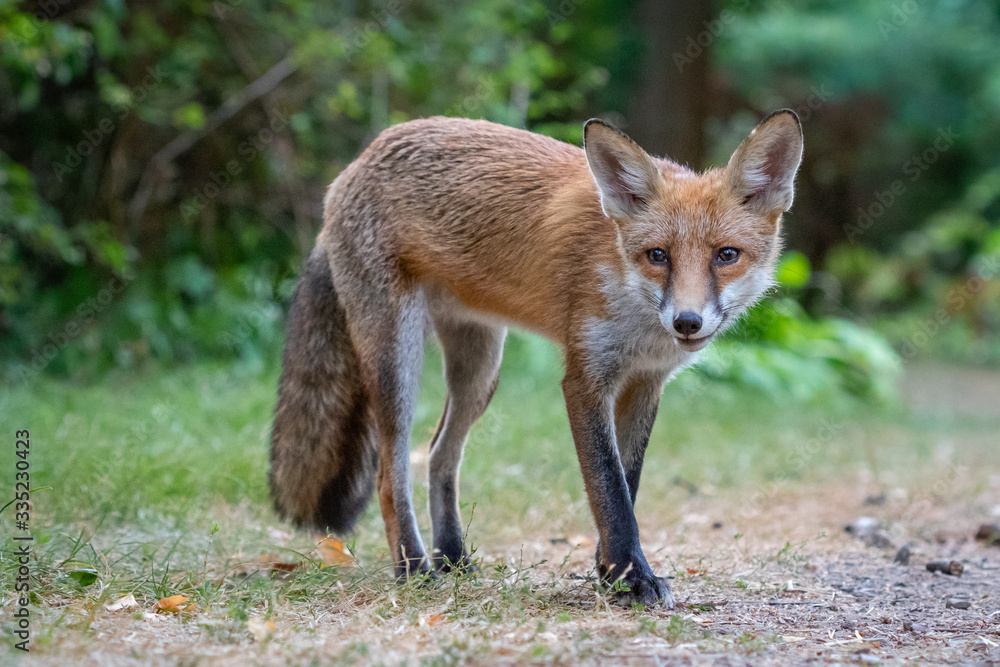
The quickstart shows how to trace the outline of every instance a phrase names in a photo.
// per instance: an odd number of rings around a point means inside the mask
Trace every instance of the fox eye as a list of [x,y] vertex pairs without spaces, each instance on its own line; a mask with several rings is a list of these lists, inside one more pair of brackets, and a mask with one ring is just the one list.
[[741,253],[739,249],[732,247],[725,247],[720,249],[716,258],[716,263],[720,265],[729,265],[735,263],[738,259]]
[[647,257],[650,262],[658,265],[666,263],[668,258],[666,251],[661,248],[657,247],[647,251]]

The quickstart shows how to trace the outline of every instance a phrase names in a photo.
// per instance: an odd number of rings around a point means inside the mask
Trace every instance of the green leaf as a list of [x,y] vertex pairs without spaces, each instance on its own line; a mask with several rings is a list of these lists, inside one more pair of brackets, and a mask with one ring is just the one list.
[[90,570],[76,570],[69,573],[70,577],[79,583],[80,586],[85,587],[89,586],[96,582],[98,578],[96,571]]
[[778,281],[782,286],[795,289],[804,287],[809,283],[811,275],[810,265],[808,260],[802,252],[794,251],[788,251],[782,256],[777,269],[776,276]]
[[205,116],[203,107],[198,102],[191,102],[174,111],[173,118],[173,124],[178,127],[185,127],[196,130],[203,129],[205,122]]

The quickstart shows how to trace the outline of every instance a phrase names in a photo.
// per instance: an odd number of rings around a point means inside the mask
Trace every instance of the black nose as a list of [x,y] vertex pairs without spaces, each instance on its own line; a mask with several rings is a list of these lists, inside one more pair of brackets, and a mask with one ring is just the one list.
[[684,311],[675,316],[673,320],[673,326],[677,332],[685,336],[689,336],[699,331],[702,325],[702,319],[698,314],[691,311]]

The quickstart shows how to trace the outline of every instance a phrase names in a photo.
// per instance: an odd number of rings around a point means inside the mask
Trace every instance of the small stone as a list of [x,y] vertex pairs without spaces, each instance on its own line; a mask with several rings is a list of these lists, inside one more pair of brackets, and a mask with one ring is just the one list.
[[894,563],[896,563],[904,566],[908,566],[910,561],[911,553],[910,548],[906,545],[905,545],[899,549],[894,558]]
[[976,541],[981,541],[990,546],[1000,546],[1000,525],[996,524],[985,523],[980,525],[975,536]]
[[844,528],[845,532],[858,536],[878,530],[881,526],[877,519],[867,516],[862,516],[857,518]]
[[887,501],[887,497],[885,493],[881,493],[877,494],[868,495],[864,498],[863,503],[866,506],[880,506],[885,505]]
[[712,528],[715,529],[719,529],[723,528],[723,523],[718,521],[714,522],[713,521]]
[[971,602],[968,600],[963,600],[949,599],[946,603],[946,608],[952,608],[965,610],[971,608]]
[[931,572],[942,572],[940,573],[958,577],[962,575],[964,571],[964,565],[958,561],[934,561],[926,563],[926,569]]
[[892,542],[888,535],[882,528],[878,520],[872,517],[862,516],[855,519],[852,523],[847,525],[844,530],[859,539],[867,545],[878,548],[892,548]]

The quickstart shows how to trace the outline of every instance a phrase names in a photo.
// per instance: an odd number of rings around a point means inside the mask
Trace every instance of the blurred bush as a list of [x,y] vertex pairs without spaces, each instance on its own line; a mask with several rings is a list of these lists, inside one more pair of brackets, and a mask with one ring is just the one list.
[[[640,137],[656,124],[669,132],[648,137],[650,148],[682,156],[694,167],[723,162],[760,115],[780,106],[795,107],[803,118],[807,150],[787,231],[794,253],[785,257],[782,298],[758,308],[705,360],[704,378],[812,396],[823,386],[857,396],[884,396],[888,353],[878,339],[853,322],[874,322],[904,358],[930,353],[1000,364],[996,258],[998,219],[1000,76],[1000,16],[989,0],[939,4],[833,0],[689,3],[648,0],[549,0],[269,2],[262,0],[161,0],[127,5],[120,0],[0,3],[0,368],[14,381],[42,372],[90,377],[109,367],[226,358],[258,368],[276,360],[282,316],[298,267],[318,229],[323,189],[383,127],[411,118],[439,114],[487,118],[579,143],[582,119],[603,115]],[[669,134],[682,117],[698,119],[694,133]]]

